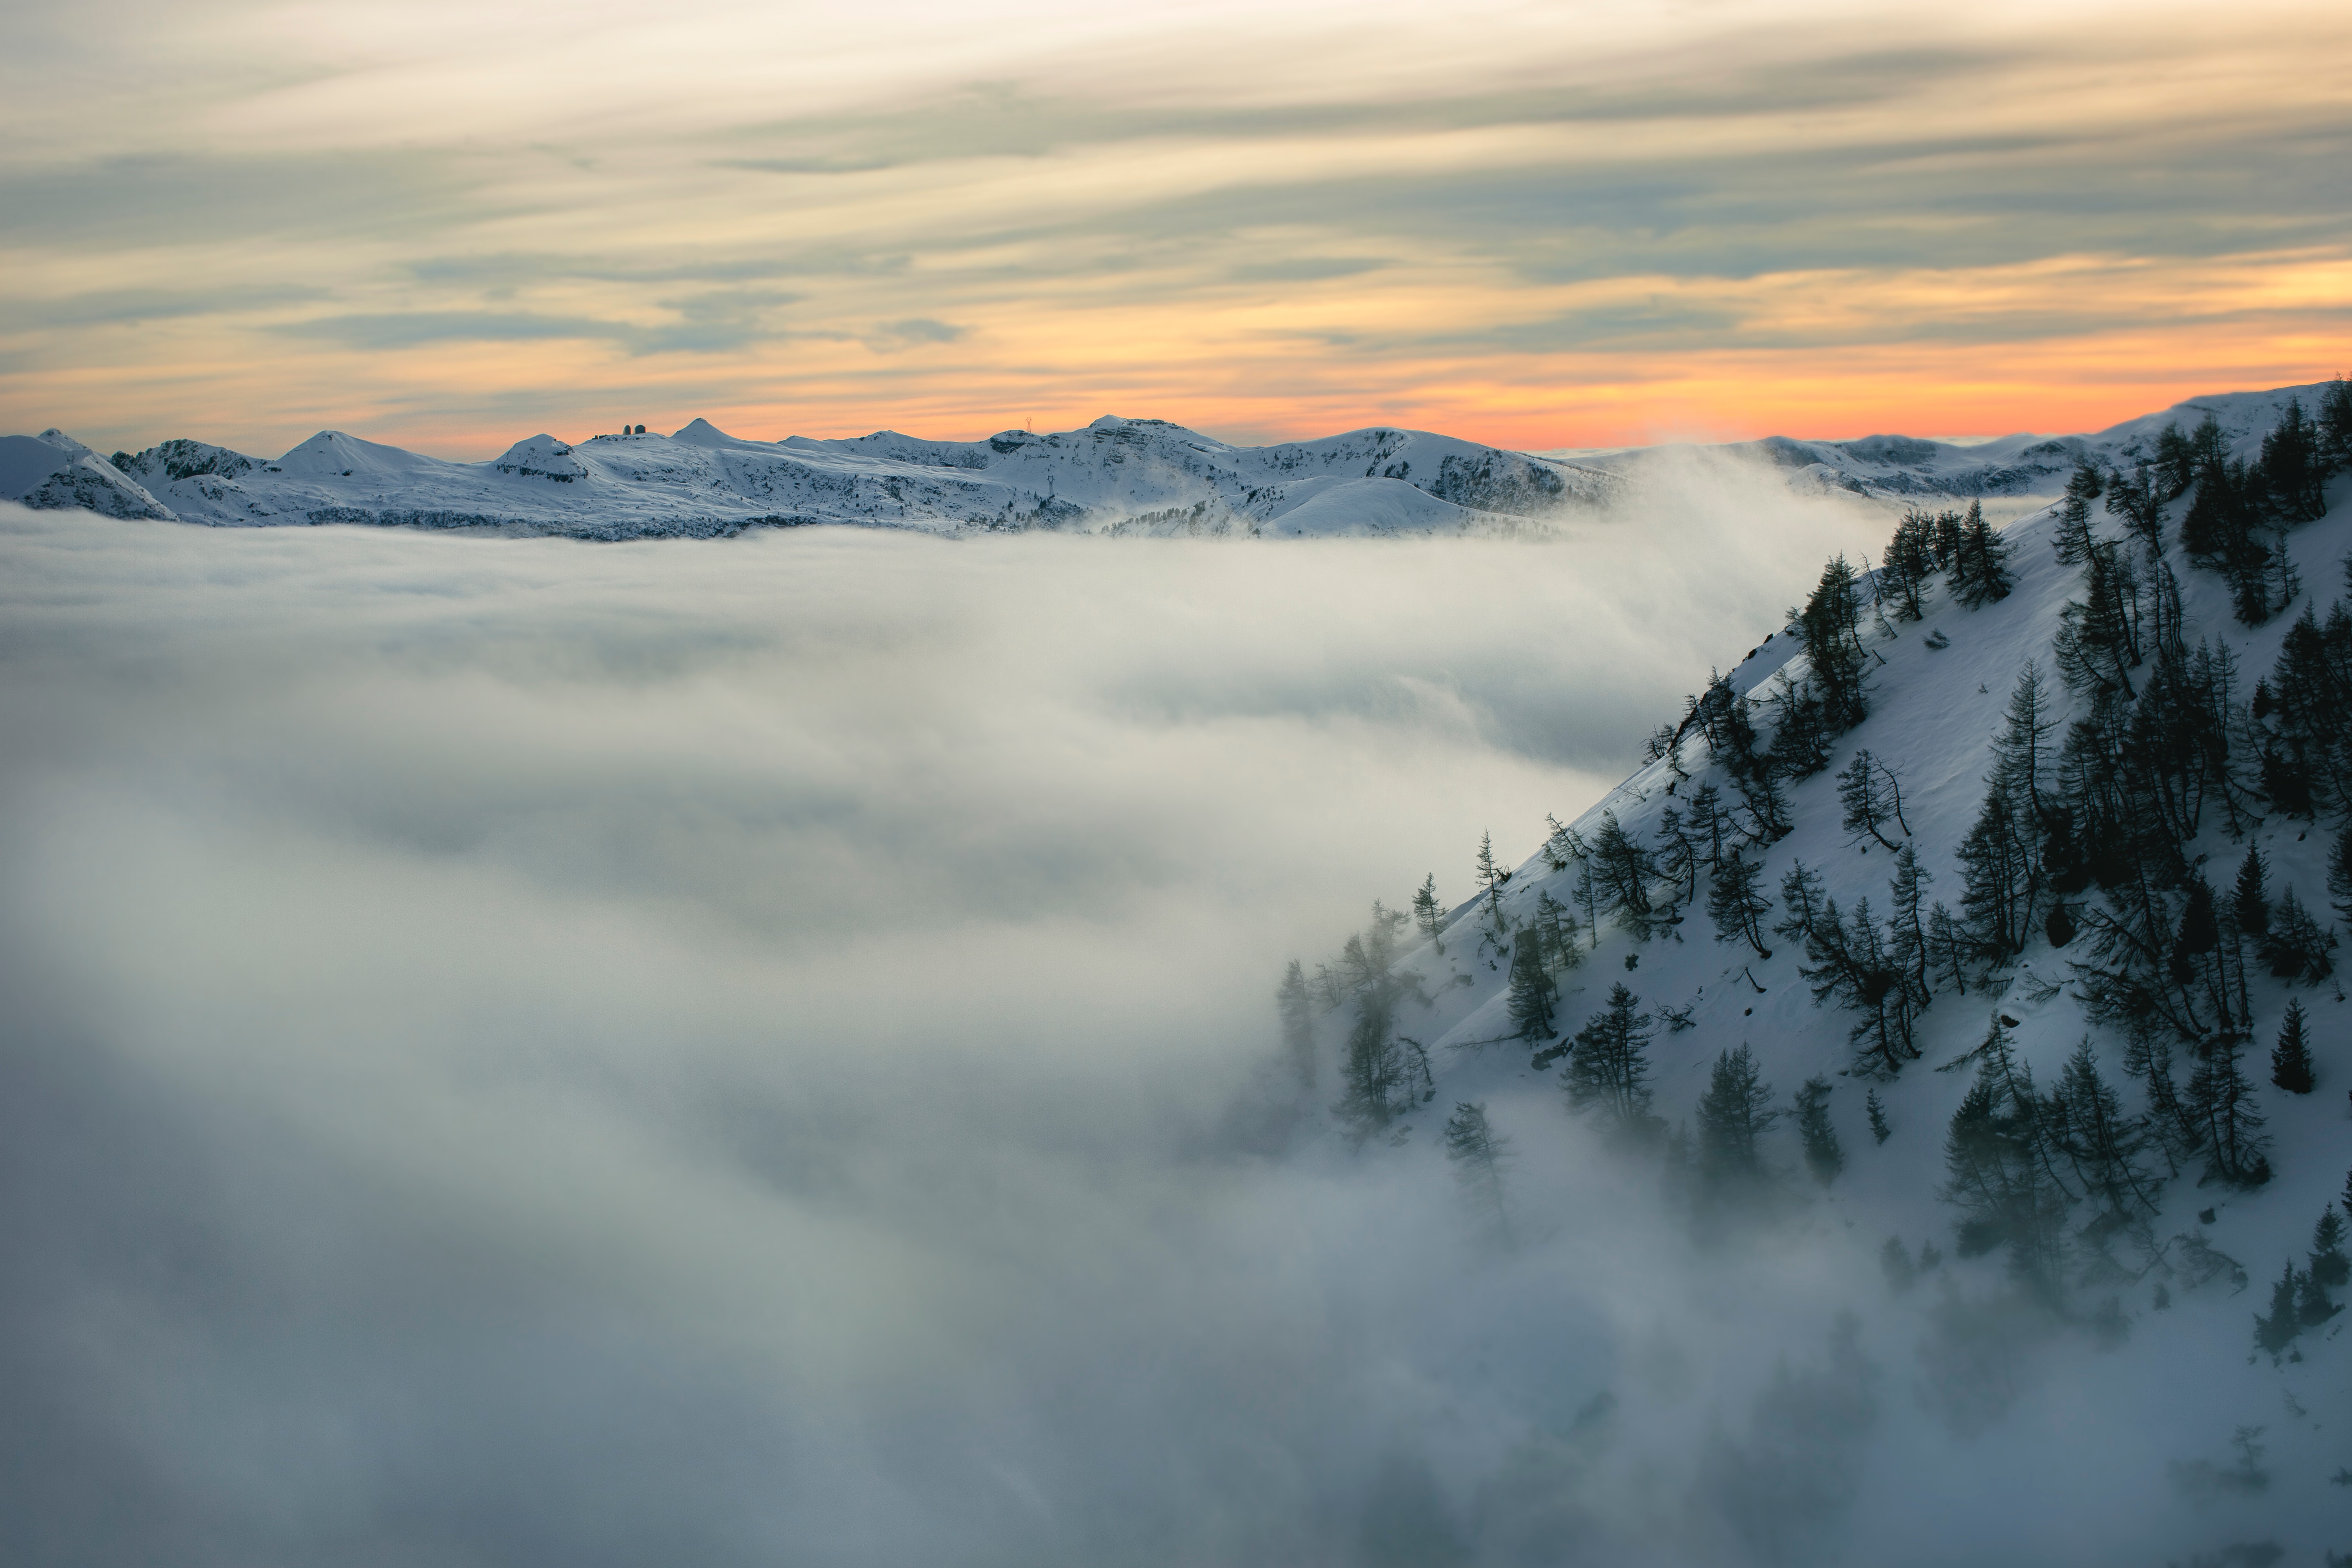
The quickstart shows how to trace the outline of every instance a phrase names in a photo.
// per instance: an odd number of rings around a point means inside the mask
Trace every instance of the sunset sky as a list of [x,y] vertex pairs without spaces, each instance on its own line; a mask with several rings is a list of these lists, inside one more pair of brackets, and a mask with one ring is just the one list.
[[103,0],[15,16],[0,80],[0,428],[61,426],[104,449],[187,435],[271,455],[330,426],[452,457],[482,458],[536,430],[577,438],[635,420],[667,430],[698,414],[742,436],[851,435],[883,427],[967,439],[1009,426],[1068,427],[1107,412],[1171,418],[1239,441],[1401,423],[1531,449],[1705,437],[2085,430],[2202,392],[2317,380],[2352,365],[2352,9],[2337,5],[1540,5],[922,3],[201,4]]

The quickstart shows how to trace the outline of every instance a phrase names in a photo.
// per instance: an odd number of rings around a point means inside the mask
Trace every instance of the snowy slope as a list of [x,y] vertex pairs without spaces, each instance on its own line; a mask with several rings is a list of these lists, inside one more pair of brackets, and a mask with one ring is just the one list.
[[166,519],[173,516],[150,492],[84,445],[53,427],[38,437],[0,437],[0,499],[15,500],[32,509],[88,510],[110,517]]
[[[184,439],[116,457],[118,488],[126,495],[153,490],[149,514],[219,526],[342,523],[482,529],[600,539],[727,535],[748,526],[838,523],[962,533],[1039,528],[1104,533],[1284,535],[1513,532],[1590,510],[1622,489],[1617,479],[1575,464],[1521,456],[1434,434],[1380,428],[1268,447],[1234,447],[1161,421],[1103,417],[1084,430],[1038,435],[1010,430],[981,442],[934,442],[887,432],[845,440],[738,438],[698,418],[669,436],[608,435],[572,444],[546,434],[527,437],[488,464],[448,463],[336,431],[320,432],[273,462]],[[35,505],[52,504],[30,479],[16,492]]]
[[[1852,1251],[1860,1273],[1889,1237],[1945,1254],[1927,1288],[1874,1313],[1927,1312],[1921,1301],[1995,1300],[2007,1291],[2001,1257],[1954,1258],[1955,1209],[1941,1201],[1945,1131],[1974,1075],[1961,1061],[2005,1017],[2013,1047],[2046,1089],[2086,1036],[2131,1110],[2142,1109],[2140,1090],[2122,1071],[2126,1041],[2087,1018],[2063,952],[2037,936],[2013,968],[1962,996],[1940,992],[1924,1016],[1919,1058],[1889,1082],[1869,1076],[1846,1037],[1855,1016],[1816,1002],[1800,973],[1801,944],[1775,938],[1769,959],[1717,941],[1701,893],[1678,925],[1643,943],[1607,923],[1579,965],[1559,974],[1559,1034],[1573,1035],[1622,981],[1660,1024],[1649,1049],[1656,1110],[1670,1125],[1689,1121],[1719,1052],[1748,1044],[1782,1104],[1805,1079],[1825,1076],[1847,1168],[1825,1191],[1801,1171],[1794,1131],[1785,1123],[1768,1136],[1807,1245]],[[2344,1192],[2352,1152],[2344,1094],[2352,1084],[2352,1010],[2338,982],[2310,985],[2270,978],[2255,964],[2247,1068],[2268,1121],[2274,1180],[2251,1192],[2200,1181],[2194,1163],[2168,1184],[2156,1234],[2200,1238],[2241,1263],[2249,1279],[2158,1289],[2161,1277],[2082,1293],[2048,1331],[2076,1349],[2104,1386],[2153,1400],[2146,1437],[2176,1456],[2215,1450],[2233,1425],[2263,1426],[2279,1479],[2260,1510],[2217,1513],[2211,1528],[2267,1531],[2312,1564],[2352,1537],[2322,1522],[2344,1518],[2344,1493],[2323,1483],[2352,1453],[2352,1351],[2342,1317],[2303,1335],[2290,1359],[2253,1355],[2252,1326],[2284,1262],[2303,1265],[2316,1218]],[[2082,571],[2053,555],[2054,508],[2041,509],[2007,529],[2017,586],[2008,598],[1971,612],[1938,583],[1924,621],[1870,631],[1869,717],[1838,741],[1830,768],[1789,787],[1794,831],[1761,850],[1764,889],[1778,903],[1780,878],[1801,859],[1847,910],[1864,896],[1885,917],[1893,855],[1843,830],[1836,772],[1864,747],[1900,773],[1910,843],[1934,879],[1928,894],[1958,909],[1963,879],[1956,853],[1984,797],[1992,742],[2013,684],[2030,658],[2047,675],[2062,723],[2078,711],[2052,659],[2062,606],[2082,594]],[[1402,958],[1429,1000],[1405,1002],[1395,1027],[1427,1045],[1434,1092],[1401,1121],[1384,1157],[1442,1166],[1443,1125],[1459,1102],[1485,1103],[1528,1167],[1551,1169],[1586,1133],[1564,1108],[1556,1071],[1536,1069],[1507,1014],[1508,952],[1481,936],[1490,919],[1475,899],[1453,910],[1440,950],[1423,942]],[[2188,642],[2225,642],[2238,656],[2242,705],[2299,613],[2348,592],[2337,564],[2352,553],[2352,474],[2328,486],[2329,514],[2287,535],[2306,589],[2301,600],[2258,628],[2237,624],[2221,578],[2168,552],[2183,590]],[[2270,859],[2273,900],[2289,887],[2326,922],[2328,826],[2273,812],[2241,840],[2213,809],[2184,853],[2225,896],[2250,843]],[[1682,756],[1686,783],[1663,760],[1641,768],[1570,826],[1589,840],[1612,812],[1633,837],[1652,846],[1660,816],[1711,776],[1731,799],[1729,781],[1696,742]],[[2198,401],[2069,446],[2127,463],[2170,421],[2189,427],[2210,409],[2246,455],[2298,389]],[[2320,1086],[2296,1096],[2270,1084],[2268,1054],[2291,997],[2310,1016]],[[1517,866],[1498,898],[1505,921],[1524,927],[1543,893],[1573,907],[1576,873],[1539,853]],[[1734,689],[1755,694],[1801,651],[1791,628],[1772,628],[1751,650],[1725,649]],[[1582,1198],[1523,1180],[1507,1190],[1522,1236],[1557,1234]],[[2046,1437],[2047,1410],[1990,1421],[1990,1438],[2027,1455]],[[2126,1341],[2116,1350],[2086,1326],[2101,1295],[2116,1295]],[[1349,1013],[1319,1025],[1327,1101]],[[1318,1109],[1318,1145],[1336,1164],[1349,1160],[1340,1125]],[[1864,1094],[1875,1088],[1894,1131],[1881,1144],[1864,1121]],[[2150,1508],[2174,1505],[2161,1470],[2142,1477]],[[2096,1418],[2082,1415],[2082,1441],[2108,1441]],[[2096,531],[2119,538],[2121,521],[2094,510]],[[1664,1009],[1688,1010],[1688,1027],[1666,1027]]]

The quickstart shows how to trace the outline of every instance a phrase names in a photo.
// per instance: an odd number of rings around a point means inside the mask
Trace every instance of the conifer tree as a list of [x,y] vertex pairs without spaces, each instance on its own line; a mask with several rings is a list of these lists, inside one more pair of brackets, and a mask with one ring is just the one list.
[[2272,1056],[2272,1081],[2276,1087],[2297,1095],[2312,1093],[2315,1086],[2312,1060],[2307,1043],[2305,1018],[2298,1000],[2290,999]]
[[1554,971],[1575,967],[1582,962],[1574,915],[1547,891],[1539,891],[1531,928],[1541,943],[1546,963]]
[[2302,1326],[2307,1328],[2319,1326],[2326,1322],[2341,1310],[2330,1300],[2326,1290],[2308,1270],[2300,1273],[2297,1303],[2297,1316]]
[[1819,1184],[1827,1187],[1843,1169],[1844,1156],[1826,1106],[1833,1089],[1827,1079],[1817,1076],[1807,1079],[1795,1097],[1799,1131],[1808,1169]]
[[1277,993],[1277,1004],[1286,1051],[1304,1086],[1312,1089],[1316,1075],[1315,1043],[1310,996],[1300,962],[1292,959]]
[[2149,1110],[2147,1125],[2153,1140],[2176,1174],[2180,1164],[2204,1147],[2205,1126],[2175,1081],[2170,1047],[2162,1035],[2152,1027],[2137,1031],[2127,1045],[2123,1064],[2126,1073],[2143,1085]]
[[2282,1278],[2273,1289],[2269,1314],[2256,1316],[2255,1339],[2259,1349],[2275,1357],[2284,1352],[2300,1331],[2302,1326],[2298,1309],[2299,1281],[2297,1271],[2290,1260],[2284,1267]]
[[1947,571],[1951,584],[1956,591],[1961,588],[1972,565],[1963,547],[1965,541],[1962,513],[1948,510],[1937,514],[1931,520],[1934,553],[1937,566]]
[[1500,887],[1508,878],[1508,873],[1499,868],[1493,856],[1490,833],[1482,832],[1481,843],[1474,867],[1474,879],[1486,895],[1491,910],[1497,905]]
[[1547,813],[1547,820],[1551,831],[1541,851],[1550,870],[1555,873],[1565,871],[1572,860],[1581,859],[1587,851],[1580,839],[1554,816]]
[[1905,513],[1887,548],[1880,579],[1884,595],[1894,602],[1896,620],[1921,621],[1927,580],[1936,568],[1933,520],[1913,508]]
[[1763,944],[1759,921],[1773,907],[1759,888],[1761,876],[1761,866],[1748,863],[1736,852],[1717,869],[1710,884],[1706,906],[1719,942],[1747,941],[1760,959],[1770,959],[1772,951]]
[[2086,1035],[2068,1061],[2050,1100],[2048,1121],[2054,1139],[2085,1192],[2105,1215],[2119,1221],[2157,1214],[2159,1183],[2141,1159],[2149,1139],[2145,1121],[2126,1112],[2119,1094],[2101,1075],[2090,1039]]
[[1484,1103],[1459,1102],[1444,1126],[1444,1150],[1463,1194],[1486,1223],[1507,1237],[1501,1166],[1510,1154],[1510,1140],[1492,1130]]
[[[1856,573],[1842,553],[1826,563],[1816,587],[1802,608],[1792,610],[1790,619],[1797,625],[1807,658],[1806,682],[1821,701],[1824,723],[1833,731],[1842,731],[1860,722],[1867,711],[1864,683],[1869,658],[1860,639],[1860,604]],[[1776,733],[1775,752],[1781,750],[1784,737]]]
[[1417,928],[1441,957],[1444,953],[1442,939],[1444,911],[1436,895],[1433,873],[1427,875],[1422,887],[1415,891],[1412,901],[1413,917]]
[[1824,922],[1833,926],[1837,921],[1827,900],[1821,878],[1798,859],[1784,875],[1780,887],[1783,917],[1773,927],[1775,933],[1789,941],[1802,943],[1814,938]]
[[1654,1033],[1650,1015],[1637,1011],[1640,1000],[1621,983],[1613,985],[1605,1007],[1591,1017],[1570,1047],[1561,1082],[1572,1110],[1594,1110],[1621,1137],[1643,1138],[1656,1131],[1656,1119],[1651,1114],[1646,1047]]
[[2270,918],[2270,907],[2266,886],[2267,868],[2258,845],[2250,845],[2235,881],[2232,896],[2232,906],[2238,928],[2248,935],[2260,936],[2267,932]]
[[1969,562],[1965,580],[1957,583],[1959,598],[1971,610],[2009,596],[2014,582],[2008,569],[2009,545],[1985,521],[1979,500],[1972,500],[1961,525],[1962,534],[1958,551]]
[[1891,1135],[1891,1127],[1886,1119],[1884,1107],[1874,1088],[1867,1091],[1865,1104],[1868,1121],[1875,1142],[1882,1145]]
[[2334,1207],[2325,1208],[2315,1226],[2308,1272],[2323,1288],[2340,1289],[2352,1281],[2352,1259],[2347,1259],[2344,1246],[2346,1226]]
[[2332,471],[2352,467],[2352,387],[2340,374],[2329,384],[2322,396],[2317,417],[2319,439],[2326,465]]
[[2315,984],[2333,972],[2333,962],[2328,953],[2333,942],[2304,907],[2293,888],[2285,888],[2273,910],[2270,928],[2262,941],[2261,952],[2273,976],[2289,979],[2303,979]]
[[1988,792],[1977,819],[1958,850],[1963,874],[1962,909],[1969,934],[1979,952],[1995,964],[2024,948],[2041,889],[2040,863],[2030,824],[2021,820],[2010,795],[1996,783]]
[[1746,1044],[1720,1053],[1696,1111],[1700,1176],[1705,1190],[1719,1197],[1756,1192],[1766,1181],[1759,1142],[1760,1136],[1781,1114],[1771,1108],[1771,1086],[1761,1082],[1750,1047]]
[[1395,968],[1397,934],[1407,918],[1375,900],[1367,931],[1349,937],[1342,952],[1339,981],[1345,994],[1354,996],[1358,1014],[1345,1043],[1342,1058],[1343,1098],[1331,1108],[1357,1143],[1385,1129],[1412,1102],[1418,1080],[1426,1077],[1426,1064],[1393,1035],[1395,1007],[1417,978]]
[[2064,1220],[2070,1194],[2057,1176],[2046,1108],[2032,1089],[2031,1074],[2011,1051],[2001,1025],[1996,1020],[1979,1053],[1979,1073],[1948,1126],[1945,1148],[1946,1181],[1938,1194],[1962,1210],[1958,1250],[1966,1258],[2006,1247],[2012,1276],[2050,1296],[2059,1290],[2065,1261]]
[[2093,544],[2084,577],[2084,597],[2063,605],[2054,652],[2062,677],[2072,689],[2088,694],[2117,691],[2127,700],[2137,695],[2128,672],[2143,661],[2140,636],[2142,599],[2137,570],[2119,546],[2109,542]]
[[1584,924],[1591,947],[1597,949],[1600,942],[1600,925],[1603,899],[1601,884],[1594,871],[1591,857],[1588,854],[1580,858],[1577,879],[1571,892],[1576,906],[1584,915]]
[[2085,460],[2079,462],[2068,483],[2054,537],[2054,546],[2060,562],[2077,566],[2086,560],[2093,539],[2091,531],[2091,502],[2100,498],[2104,487],[2096,465]]
[[1786,836],[1792,828],[1786,792],[1771,769],[1760,765],[1747,776],[1734,781],[1749,819],[1740,828],[1749,843],[1767,846]]
[[2352,928],[2352,822],[2348,822],[2338,834],[2331,849],[2327,866],[2326,881],[2332,907],[2340,921]]
[[1934,988],[1930,959],[1931,941],[1923,907],[1924,890],[1932,875],[1919,866],[1913,847],[1907,842],[1900,851],[1890,884],[1891,910],[1889,915],[1887,954],[1901,981],[1912,991],[1915,1008],[1925,1008],[1931,1001]]
[[2278,422],[2262,441],[2260,462],[2266,492],[2278,515],[2288,523],[2309,521],[2326,514],[2322,485],[2325,469],[2315,429],[2297,398],[2291,397]]
[[1939,900],[1930,906],[1927,922],[1928,937],[1927,960],[1934,984],[1939,985],[1948,977],[1957,994],[1966,995],[1966,968],[1971,944],[1962,924]]
[[2168,501],[2186,492],[2194,480],[2197,455],[2196,447],[2176,424],[2168,424],[2157,439],[2154,470],[2161,487],[2160,493]]
[[2143,460],[2130,477],[2117,471],[2110,474],[2106,486],[2108,510],[2122,516],[2133,531],[2152,552],[2161,551],[2162,501],[2149,465]]
[[[1889,851],[1898,847],[1885,830],[1896,826],[1900,816],[1900,788],[1891,769],[1884,768],[1867,749],[1859,750],[1846,769],[1837,775],[1840,800],[1843,809],[1843,826],[1849,835],[1848,843],[1859,843],[1864,837],[1874,838]],[[1907,826],[1898,829],[1907,836]]]
[[1738,828],[1722,802],[1721,793],[1711,780],[1702,782],[1690,796],[1689,826],[1695,847],[1698,848],[1710,872],[1721,865],[1732,850],[1732,837]]
[[1696,879],[1701,858],[1699,849],[1678,808],[1670,805],[1662,811],[1656,835],[1658,848],[1654,861],[1657,869],[1670,885],[1669,904],[1676,909],[1694,900],[1696,896]]
[[2188,1108],[2200,1127],[2207,1161],[2207,1176],[2246,1188],[2263,1185],[2272,1175],[2266,1154],[2269,1140],[2263,1131],[2265,1122],[2252,1084],[2242,1070],[2240,1044],[2235,1035],[2222,1034],[2209,1043],[2205,1057],[2194,1068],[2186,1097]]
[[1507,1008],[1518,1037],[1524,1039],[1548,1039],[1557,1032],[1554,1013],[1558,994],[1545,951],[1546,942],[1534,930],[1521,931],[1512,946]]
[[1625,833],[1612,811],[1603,811],[1601,826],[1594,836],[1590,860],[1608,909],[1637,941],[1648,940],[1654,911],[1648,889],[1657,872],[1650,857],[1636,840]]
[[2044,811],[2045,796],[2053,781],[2047,738],[2057,728],[2057,718],[2052,708],[2046,682],[2035,660],[2028,659],[2016,680],[2005,710],[2002,732],[1994,740],[1994,782],[2009,793],[2020,819],[2037,823]]

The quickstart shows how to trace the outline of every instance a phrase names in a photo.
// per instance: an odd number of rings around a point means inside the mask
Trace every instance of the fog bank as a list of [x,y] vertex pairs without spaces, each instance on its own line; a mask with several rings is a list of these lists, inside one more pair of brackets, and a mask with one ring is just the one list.
[[[1874,545],[1883,519],[1698,480],[1653,518],[1549,543],[972,541],[821,530],[622,547],[338,530],[224,531],[0,510],[0,1144],[1,1534],[17,1561],[190,1563],[1827,1562],[1911,1517],[1946,1532],[1910,1560],[1969,1560],[1977,1510],[1938,1428],[1915,1419],[1909,1342],[1839,1312],[1882,1295],[1865,1247],[1823,1235],[1725,1273],[1662,1229],[1646,1189],[1570,1135],[1542,1085],[1496,1114],[1523,1133],[1515,1183],[1577,1199],[1546,1210],[1576,1245],[1507,1256],[1481,1247],[1436,1163],[1274,1142],[1274,985],[1286,959],[1327,954],[1375,895],[1401,903],[1427,871],[1459,900],[1482,831],[1514,861],[1621,775],[1682,694],[1771,629],[1830,548]],[[1902,1476],[1902,1509],[1871,1504],[1868,1479]],[[2035,1468],[1988,1454],[1979,1481]]]

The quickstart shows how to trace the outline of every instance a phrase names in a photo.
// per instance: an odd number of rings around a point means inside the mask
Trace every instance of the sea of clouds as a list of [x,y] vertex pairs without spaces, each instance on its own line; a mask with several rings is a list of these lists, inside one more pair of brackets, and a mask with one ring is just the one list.
[[1286,960],[1326,956],[1375,896],[1401,904],[1427,871],[1458,900],[1482,831],[1514,862],[1629,769],[1643,734],[1779,623],[1830,550],[1872,548],[1888,520],[1854,504],[1791,499],[1697,459],[1643,511],[1545,542],[965,541],[827,529],[617,546],[341,529],[216,531],[0,508],[0,1538],[13,1561],[110,1564],[1360,1563],[1888,1560],[1958,1561],[2016,1532],[1985,1521],[1986,1486],[2041,1510],[2053,1561],[2082,1561],[2059,1489],[2158,1464],[2126,1391],[2105,1391],[2097,1455],[1990,1453],[1922,1418],[1907,1346],[1840,1311],[1882,1301],[1871,1250],[1830,1237],[1734,1263],[1696,1258],[1648,1193],[1530,1101],[1512,1181],[1547,1194],[1517,1255],[1482,1244],[1435,1162],[1283,1137],[1272,992]]

